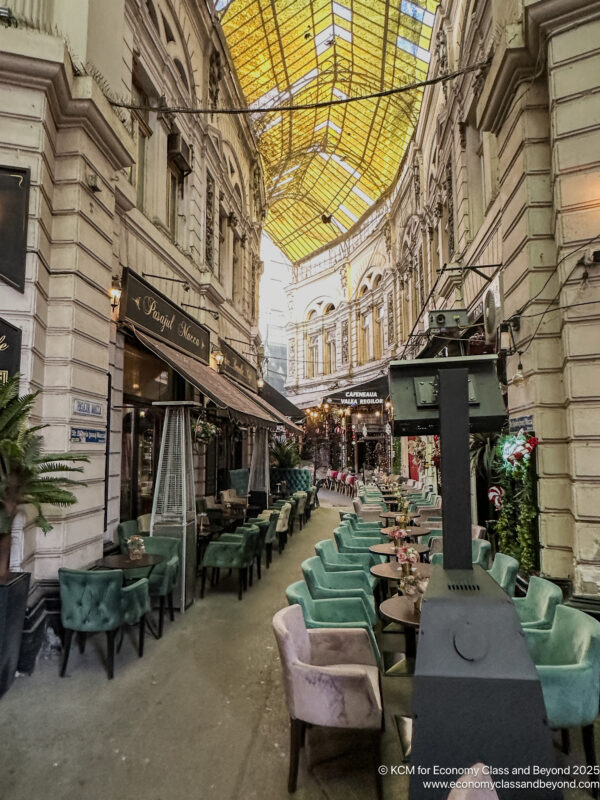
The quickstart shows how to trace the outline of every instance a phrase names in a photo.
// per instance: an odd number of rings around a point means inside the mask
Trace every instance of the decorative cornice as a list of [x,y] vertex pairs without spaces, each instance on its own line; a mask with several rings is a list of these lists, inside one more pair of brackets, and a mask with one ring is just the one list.
[[115,170],[130,166],[134,161],[134,141],[91,76],[74,76],[69,55],[62,40],[37,31],[11,29],[0,29],[0,81],[19,87],[35,89],[45,92],[55,124],[59,127],[82,127],[103,153]]

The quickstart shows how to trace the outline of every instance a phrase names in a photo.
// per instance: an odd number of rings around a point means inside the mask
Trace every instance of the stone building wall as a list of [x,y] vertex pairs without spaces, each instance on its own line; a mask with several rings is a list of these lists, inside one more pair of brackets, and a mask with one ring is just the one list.
[[[46,424],[45,445],[52,450],[81,451],[91,458],[84,475],[88,487],[77,489],[78,504],[64,511],[50,510],[54,529],[47,537],[26,523],[22,540],[16,543],[20,566],[39,580],[54,579],[59,565],[80,566],[100,557],[104,540],[112,539],[120,511],[124,339],[109,304],[113,276],[120,277],[124,266],[149,275],[148,282],[178,305],[186,303],[214,310],[220,318],[192,307],[183,309],[209,328],[212,342],[229,337],[249,343],[231,345],[244,352],[260,343],[257,324],[260,237],[264,210],[264,193],[256,146],[245,118],[226,119],[215,114],[142,113],[113,107],[109,100],[145,97],[154,106],[163,95],[168,105],[210,108],[212,103],[229,106],[240,103],[220,35],[208,5],[185,0],[173,4],[164,0],[15,0],[9,4],[20,25],[0,28],[0,164],[31,168],[25,293],[0,283],[0,316],[22,329],[22,389],[41,389],[34,420]],[[179,132],[191,150],[192,172],[183,179],[183,196],[178,196],[174,230],[167,215],[168,133]],[[106,431],[110,415],[108,451],[104,444],[78,444],[71,441],[72,424]],[[100,404],[103,416],[91,419],[74,416],[73,400],[87,399]],[[147,135],[143,191],[139,189],[139,130]],[[223,243],[219,235],[219,212],[227,218]],[[198,458],[197,478],[203,482],[203,466]],[[239,262],[233,270],[233,241]],[[207,182],[212,175],[210,199]]]

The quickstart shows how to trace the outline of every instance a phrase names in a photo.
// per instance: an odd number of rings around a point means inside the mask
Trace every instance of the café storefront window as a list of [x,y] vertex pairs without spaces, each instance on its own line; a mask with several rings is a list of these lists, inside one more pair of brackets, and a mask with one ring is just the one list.
[[122,424],[121,506],[120,511],[121,520],[134,519],[143,514],[151,512],[155,477],[157,470],[162,428],[163,410],[152,405],[156,401],[182,400],[189,399],[186,395],[190,390],[185,380],[160,359],[127,340],[125,345],[124,362]]

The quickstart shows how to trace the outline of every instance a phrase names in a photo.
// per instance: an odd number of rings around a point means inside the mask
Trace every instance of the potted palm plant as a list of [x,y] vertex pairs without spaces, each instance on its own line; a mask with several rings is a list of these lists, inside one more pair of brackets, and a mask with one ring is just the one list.
[[17,513],[23,507],[32,506],[36,514],[33,522],[46,533],[53,528],[42,510],[45,504],[65,507],[76,503],[76,498],[68,487],[84,484],[60,473],[81,472],[82,468],[68,462],[88,461],[87,457],[76,454],[43,453],[43,438],[39,432],[44,426],[28,426],[28,419],[38,392],[19,397],[19,376],[15,375],[0,387],[0,697],[11,685],[17,665],[30,578],[30,573],[11,573],[10,568],[11,534]]

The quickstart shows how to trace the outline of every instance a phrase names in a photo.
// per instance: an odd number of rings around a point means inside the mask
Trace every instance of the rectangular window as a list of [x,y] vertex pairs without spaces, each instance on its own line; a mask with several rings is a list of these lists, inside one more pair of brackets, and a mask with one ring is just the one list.
[[[136,188],[136,206],[143,211],[145,203],[145,185],[147,169],[147,144],[152,132],[149,126],[149,114],[147,110],[137,110],[132,110],[132,125],[136,151],[136,163],[131,167],[130,176],[131,182]],[[150,103],[148,97],[134,81],[132,85],[132,103],[138,106],[146,106]]]
[[178,204],[180,180],[179,176],[174,169],[170,168],[167,171],[167,222],[170,233],[174,241],[177,241]]

